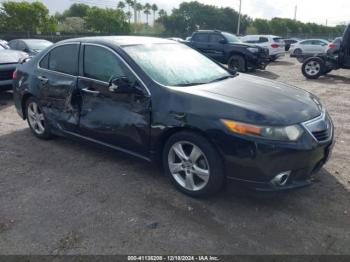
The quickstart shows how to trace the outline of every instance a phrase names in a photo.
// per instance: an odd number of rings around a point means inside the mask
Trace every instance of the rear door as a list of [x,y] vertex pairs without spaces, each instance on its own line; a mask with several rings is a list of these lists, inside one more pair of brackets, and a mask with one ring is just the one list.
[[52,124],[61,129],[72,131],[78,128],[79,114],[77,96],[77,86],[78,64],[80,43],[70,43],[57,46],[49,51],[40,61],[36,74],[37,78],[35,80],[39,88],[41,105],[47,118]]

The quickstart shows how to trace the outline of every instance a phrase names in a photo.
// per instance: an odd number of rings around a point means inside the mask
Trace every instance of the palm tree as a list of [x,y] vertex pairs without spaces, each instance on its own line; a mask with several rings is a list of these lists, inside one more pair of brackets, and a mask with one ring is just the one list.
[[160,9],[158,13],[159,16],[162,17],[166,16],[167,14],[167,13],[164,9]]
[[118,4],[117,8],[123,10],[126,6],[124,2],[123,1],[119,1]]
[[141,12],[143,9],[143,5],[140,3],[136,3],[136,10],[138,17],[137,21],[138,20],[140,23],[141,21]]
[[150,11],[151,9],[151,5],[148,3],[146,3],[143,9],[144,9],[144,13],[146,16],[147,25],[149,24],[148,21],[149,21],[148,18],[151,13]]
[[129,25],[131,23],[131,19],[132,15],[131,11],[127,11],[125,14],[129,22]]
[[133,6],[134,2],[133,0],[126,0],[126,4],[128,5],[128,11],[130,14],[129,19],[129,23],[130,25],[132,15],[131,8]]
[[156,13],[158,10],[158,6],[155,4],[153,4],[151,8],[153,12],[153,24],[155,24],[156,14]]

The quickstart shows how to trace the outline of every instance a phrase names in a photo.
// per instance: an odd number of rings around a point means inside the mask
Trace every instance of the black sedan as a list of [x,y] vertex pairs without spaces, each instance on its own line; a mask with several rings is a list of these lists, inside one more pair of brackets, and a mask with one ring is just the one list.
[[12,40],[7,44],[9,45],[11,49],[20,51],[28,53],[31,57],[37,54],[53,44],[52,42],[42,39],[14,39],[16,40]]
[[17,51],[6,49],[0,45],[0,91],[4,91],[7,90],[12,89],[13,76],[13,72],[14,72],[19,61],[29,56],[25,53]]
[[303,187],[310,184],[310,179],[328,160],[333,144],[333,125],[329,116],[316,97],[306,91],[280,83],[230,71],[185,45],[168,40],[143,37],[100,37],[73,39],[58,43],[29,61],[19,66],[16,72],[14,94],[16,108],[21,117],[27,120],[34,135],[45,140],[56,134],[94,143],[132,155],[148,161],[162,161],[165,172],[178,189],[192,196],[203,196],[218,192],[227,181],[235,181],[253,189],[267,191],[285,190]]

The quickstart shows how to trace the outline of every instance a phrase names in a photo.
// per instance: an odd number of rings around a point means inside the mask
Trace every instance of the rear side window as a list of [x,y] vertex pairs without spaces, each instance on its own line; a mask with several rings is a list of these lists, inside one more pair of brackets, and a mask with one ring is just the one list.
[[16,50],[17,50],[17,41],[13,40],[14,41],[10,41],[9,44],[10,48]]
[[259,37],[259,39],[258,43],[265,43],[269,42],[268,38],[264,37]]
[[209,39],[209,35],[207,34],[199,33],[201,34],[195,34],[193,38],[193,41],[198,42],[207,42],[209,41],[208,37]]
[[312,41],[306,40],[308,41],[303,41],[299,43],[302,45],[311,45],[312,43]]
[[17,50],[24,51],[26,48],[26,46],[24,42],[22,41],[18,41],[17,46]]
[[97,46],[92,46],[86,45],[84,51],[84,76],[90,78],[106,82],[109,82],[112,77],[117,77],[126,76],[130,77],[130,75],[125,67],[121,62],[117,56],[110,51],[105,48]]
[[284,41],[282,38],[273,38],[274,42],[281,43],[285,42]]
[[73,75],[77,75],[78,67],[78,57],[79,45],[75,44],[66,44],[68,45],[59,46],[55,48],[49,53],[48,64],[48,69],[50,70],[68,74]]

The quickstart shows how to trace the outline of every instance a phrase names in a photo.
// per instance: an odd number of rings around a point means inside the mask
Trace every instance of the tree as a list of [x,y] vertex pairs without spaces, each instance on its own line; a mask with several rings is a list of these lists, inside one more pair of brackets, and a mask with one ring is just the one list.
[[53,18],[49,17],[49,11],[45,5],[40,2],[35,2],[31,3],[23,1],[24,2],[18,2],[8,1],[3,3],[3,6],[1,10],[1,22],[4,28],[8,31],[26,31],[29,36],[29,32],[42,31],[48,30],[50,26],[50,30],[54,30]]
[[96,32],[107,33],[126,33],[130,31],[129,25],[126,20],[126,17],[123,11],[119,10],[111,9],[107,8],[107,9],[95,7],[89,8],[89,10],[85,19],[86,21],[86,26],[91,30]]
[[130,25],[131,21],[132,15],[131,11],[127,11],[125,14],[127,19]]
[[131,8],[133,7],[134,1],[132,0],[126,0],[126,4],[128,5],[128,11],[127,16],[129,20],[129,25],[131,22],[132,15]]
[[155,23],[156,17],[156,13],[158,10],[158,6],[155,4],[153,4],[151,8],[153,12],[153,26]]
[[123,1],[119,1],[118,4],[117,8],[123,10],[125,10],[123,9],[127,6],[126,5]]
[[146,23],[148,26],[149,22],[149,18],[148,20],[150,13],[151,15],[150,9],[151,11],[151,5],[148,3],[147,2],[143,8],[144,9],[144,13],[146,16]]
[[167,16],[167,13],[164,9],[160,9],[158,13],[158,14],[160,17],[164,17]]
[[140,22],[141,22],[141,12],[143,9],[143,5],[140,3],[136,3],[136,8],[135,6],[138,18],[137,20]]
[[84,32],[85,28],[85,21],[83,18],[77,17],[67,17],[62,23],[58,25],[58,31],[64,32],[68,32],[77,33]]

